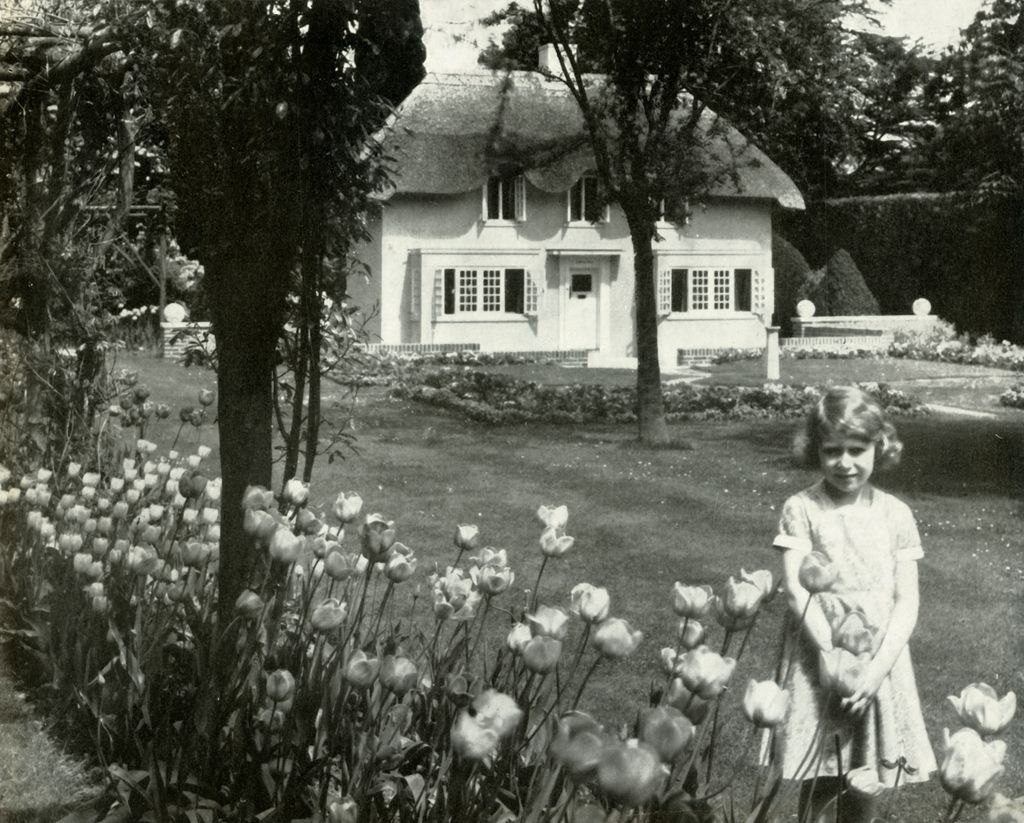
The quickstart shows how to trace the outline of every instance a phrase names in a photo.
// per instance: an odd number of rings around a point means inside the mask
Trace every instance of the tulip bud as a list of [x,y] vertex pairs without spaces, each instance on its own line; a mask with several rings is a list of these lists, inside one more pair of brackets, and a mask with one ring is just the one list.
[[482,593],[488,597],[500,594],[508,590],[515,578],[511,568],[492,565],[471,568],[471,575]]
[[345,680],[355,688],[369,688],[377,678],[381,667],[381,661],[376,658],[370,658],[363,650],[356,650],[350,657],[345,669]]
[[414,573],[418,562],[411,552],[407,554],[397,551],[398,547],[406,548],[400,543],[395,543],[396,550],[388,560],[385,567],[385,575],[391,582],[398,583],[404,582],[410,578]]
[[70,462],[67,467],[66,474],[68,478],[73,478],[78,477],[82,469],[81,464],[76,462]]
[[703,643],[705,638],[706,633],[702,624],[698,621],[694,619],[685,618],[679,622],[677,633],[677,638],[679,645],[688,650],[695,648]]
[[243,530],[251,537],[262,542],[269,541],[278,529],[278,522],[269,512],[259,509],[245,508],[243,515]]
[[879,780],[877,767],[873,763],[849,770],[846,774],[846,784],[855,795],[865,799],[873,799],[879,797],[888,787]]
[[866,668],[870,660],[870,655],[854,655],[842,648],[834,648],[828,651],[819,651],[819,677],[822,687],[828,691],[833,691],[841,697],[849,697],[856,692],[865,674]]
[[388,690],[401,697],[415,686],[418,674],[415,664],[407,658],[389,655],[384,658],[381,667],[380,678],[382,683]]
[[530,671],[539,674],[545,674],[553,670],[559,661],[562,649],[562,642],[549,636],[533,636],[523,645],[521,653],[524,664]]
[[677,581],[673,588],[673,608],[680,617],[692,619],[700,619],[708,612],[711,606],[713,593],[711,587],[707,585],[695,586],[685,586]]
[[678,666],[679,673],[686,688],[701,697],[707,699],[715,697],[723,691],[736,667],[736,659],[721,656],[709,649],[705,644],[685,653],[680,659]]
[[982,802],[994,793],[995,782],[1004,771],[1003,762],[1007,745],[1002,741],[984,742],[975,730],[970,728],[961,728],[952,735],[944,728],[945,753],[939,771],[940,782],[947,793],[959,800],[974,804]]
[[529,642],[533,635],[529,625],[525,623],[516,623],[506,638],[506,646],[513,652],[517,654],[521,654],[525,645]]
[[813,550],[804,557],[799,568],[798,577],[801,586],[811,594],[826,591],[832,586],[838,576],[838,569],[825,554]]
[[692,722],[677,709],[671,706],[659,706],[645,712],[640,726],[639,739],[656,751],[663,762],[669,763],[682,752],[693,736],[694,728]]
[[547,557],[560,558],[569,552],[574,546],[575,538],[561,534],[558,530],[550,527],[541,532],[540,545],[542,554]]
[[750,679],[743,698],[742,706],[745,717],[758,727],[774,727],[784,719],[788,705],[788,692],[780,687],[773,681],[764,681],[760,682]]
[[542,504],[537,511],[537,516],[546,528],[561,530],[566,527],[568,518],[568,511],[565,505],[556,506],[550,507]]
[[298,533],[306,535],[315,535],[319,533],[323,525],[317,518],[315,513],[308,508],[302,508],[297,514],[296,519],[295,528]]
[[616,802],[629,807],[641,806],[654,797],[663,783],[667,773],[657,753],[645,744],[631,745],[624,743],[615,743],[604,748],[597,769],[597,784],[603,793]]
[[374,513],[367,516],[364,523],[360,528],[360,533],[362,553],[371,563],[382,562],[386,560],[396,539],[396,534],[393,528],[393,521],[386,521],[380,514]]
[[619,618],[609,618],[599,624],[594,635],[594,645],[601,654],[612,659],[620,659],[633,653],[643,638],[643,634],[640,630],[634,631],[627,620]]
[[459,525],[456,529],[454,537],[454,544],[460,551],[475,550],[479,542],[479,530],[477,526],[473,525]]
[[499,742],[499,738],[496,731],[477,722],[467,711],[463,710],[459,714],[451,732],[451,741],[453,750],[461,757],[473,761],[478,761],[490,758],[495,752]]
[[557,730],[550,747],[550,753],[575,782],[587,782],[594,776],[603,753],[605,744],[601,728],[591,716],[583,712],[572,711],[563,716],[559,721]]
[[558,607],[540,606],[535,613],[526,615],[534,636],[546,636],[560,641],[566,638],[568,631],[568,616],[564,610]]
[[842,648],[854,655],[858,655],[873,651],[874,645],[874,634],[873,629],[867,622],[866,614],[858,610],[848,612],[834,629],[832,639],[834,646]]
[[358,823],[360,818],[359,813],[359,808],[355,800],[348,795],[340,800],[329,803],[327,811],[327,819],[326,823]]
[[334,515],[341,523],[346,524],[353,522],[362,510],[363,502],[362,498],[355,492],[339,493],[332,507],[332,511]]
[[1014,716],[1016,708],[1016,694],[1011,690],[1000,700],[995,690],[986,683],[975,683],[969,685],[962,690],[959,696],[948,696],[947,699],[956,711],[962,722],[974,729],[982,736],[991,736],[1001,733],[1008,725]]
[[283,497],[286,502],[294,506],[300,506],[305,504],[308,498],[309,490],[309,484],[302,481],[296,478],[292,478],[286,481],[283,491]]
[[592,624],[599,623],[607,618],[610,610],[610,597],[606,588],[593,586],[587,583],[582,583],[575,586],[571,591],[571,609],[585,621]]
[[326,574],[333,580],[339,582],[343,581],[353,576],[356,572],[356,556],[343,554],[337,551],[330,551],[324,559],[324,569]]
[[203,406],[210,406],[214,401],[214,392],[208,389],[201,389],[198,393],[198,401]]
[[266,692],[268,699],[276,703],[282,703],[287,701],[292,697],[295,687],[295,683],[293,675],[288,671],[284,669],[279,669],[267,675],[266,686]]
[[343,624],[347,615],[347,606],[334,598],[329,598],[318,605],[313,611],[310,618],[311,624],[315,631],[327,632],[337,628]]
[[235,609],[241,616],[248,619],[252,619],[260,616],[264,607],[264,602],[254,591],[246,590],[241,593],[236,600]]

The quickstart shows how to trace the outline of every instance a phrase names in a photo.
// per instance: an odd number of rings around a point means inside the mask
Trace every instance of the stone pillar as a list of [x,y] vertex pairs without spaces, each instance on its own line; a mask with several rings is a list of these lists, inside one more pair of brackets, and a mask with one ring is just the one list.
[[780,350],[779,335],[780,327],[776,326],[766,326],[766,340],[765,353],[766,379],[769,381],[778,381],[780,378]]

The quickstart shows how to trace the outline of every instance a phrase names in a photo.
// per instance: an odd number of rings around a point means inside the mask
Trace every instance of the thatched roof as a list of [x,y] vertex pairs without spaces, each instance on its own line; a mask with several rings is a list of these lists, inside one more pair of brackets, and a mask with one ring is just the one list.
[[[384,153],[395,160],[396,172],[391,190],[384,194],[454,194],[480,188],[488,177],[505,167],[522,172],[533,185],[547,192],[566,192],[583,174],[594,171],[594,160],[585,136],[580,111],[564,85],[547,79],[535,72],[429,74],[403,103],[383,137]],[[707,161],[735,168],[735,173],[727,176],[709,192],[715,196],[772,200],[789,209],[804,209],[803,198],[793,182],[765,155],[729,126],[714,136]],[[709,112],[701,122],[709,124],[715,117]]]

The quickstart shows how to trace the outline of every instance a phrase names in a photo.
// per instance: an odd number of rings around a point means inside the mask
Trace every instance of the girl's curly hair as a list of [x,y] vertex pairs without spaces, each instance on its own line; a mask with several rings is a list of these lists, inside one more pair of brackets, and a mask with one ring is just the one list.
[[875,468],[879,471],[894,467],[900,460],[904,448],[894,426],[886,419],[884,411],[879,403],[873,396],[854,386],[841,386],[829,389],[813,407],[808,415],[804,429],[797,434],[794,440],[794,453],[803,466],[811,468],[819,466],[819,450],[823,441],[833,434],[854,437],[873,443],[875,447]]

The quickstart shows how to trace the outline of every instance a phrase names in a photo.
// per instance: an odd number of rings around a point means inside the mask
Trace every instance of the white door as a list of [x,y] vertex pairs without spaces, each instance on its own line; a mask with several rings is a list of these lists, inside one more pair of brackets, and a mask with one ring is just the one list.
[[566,293],[563,347],[567,349],[598,349],[598,266],[595,264],[571,265],[566,272],[563,288]]

